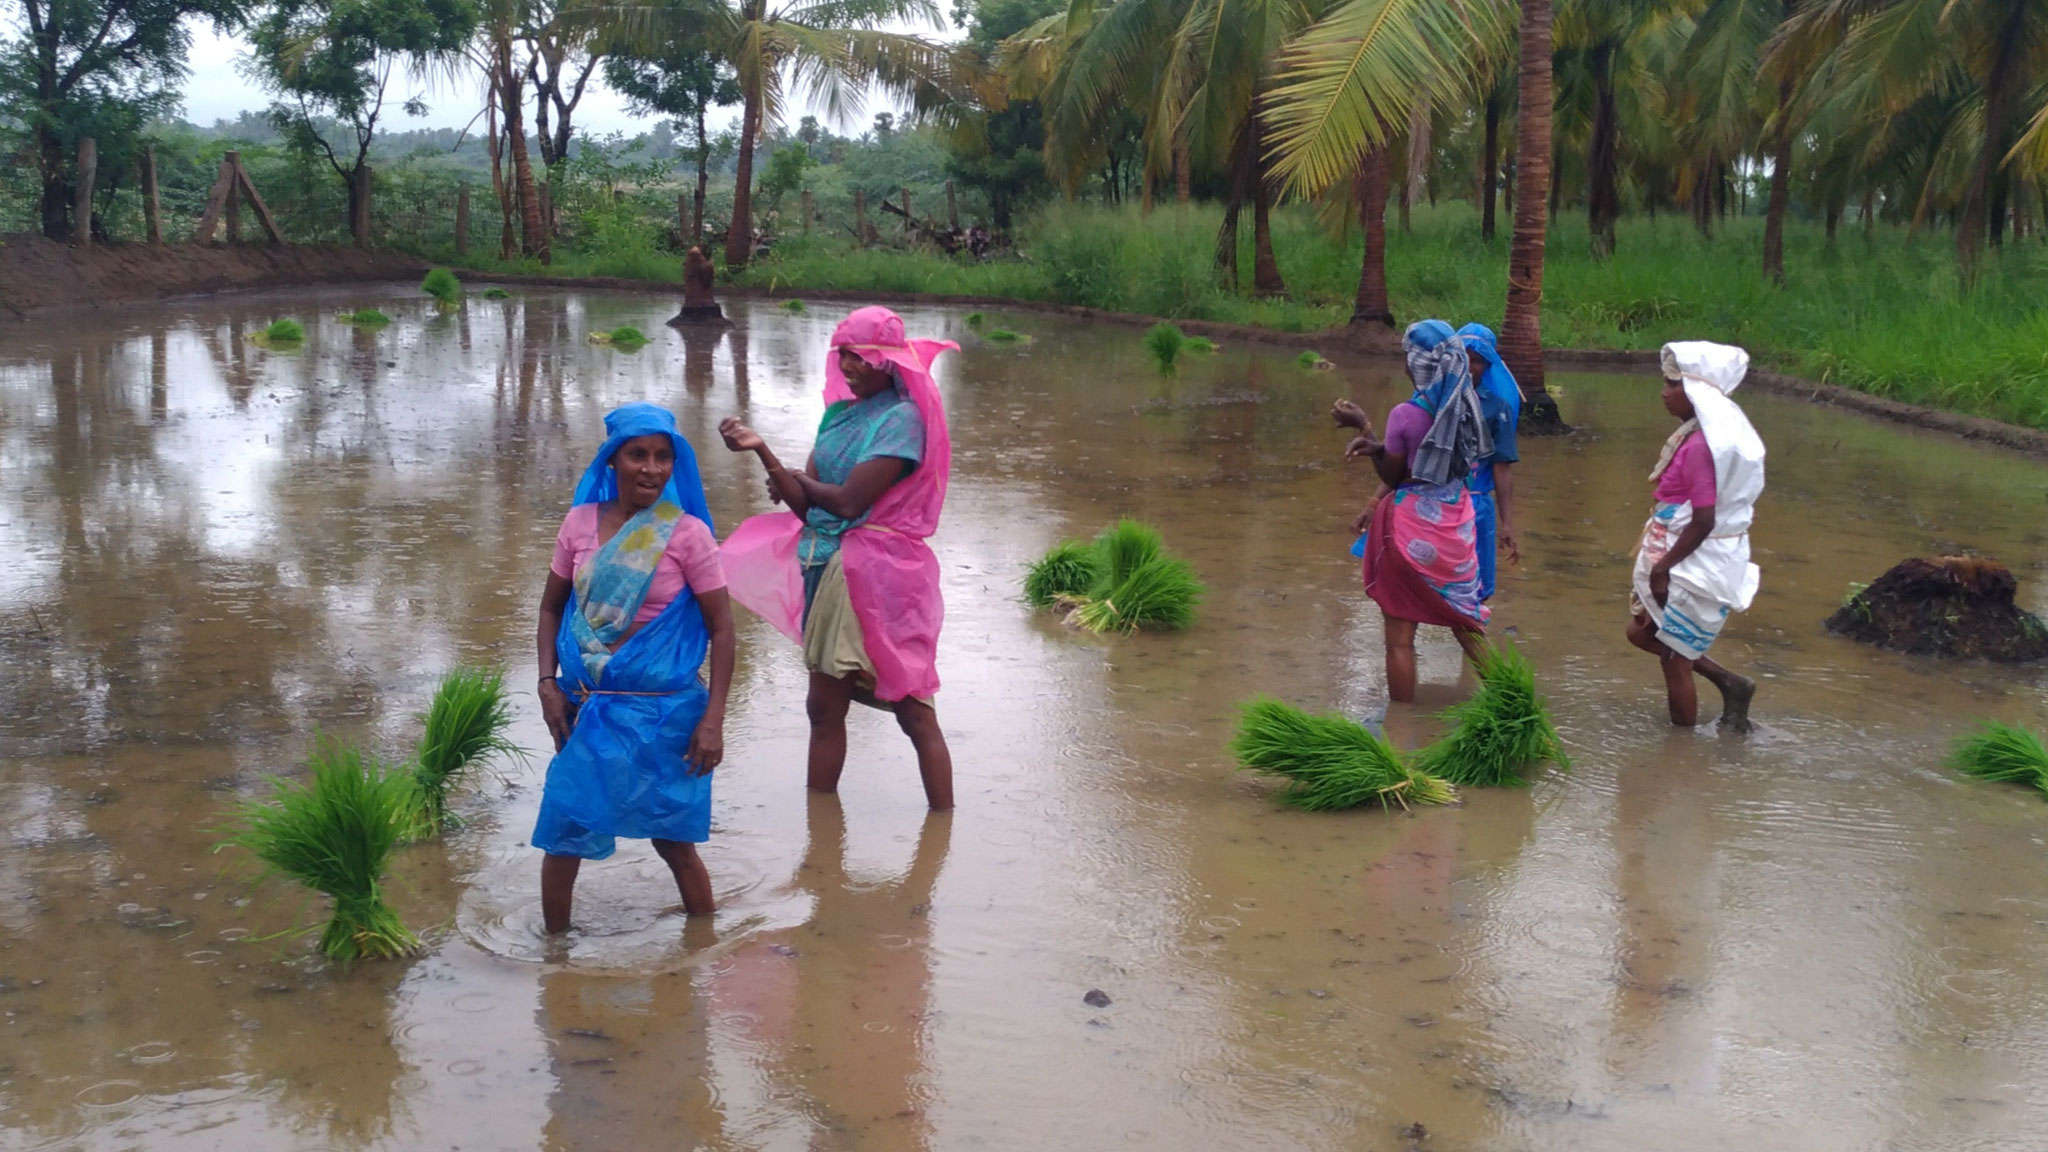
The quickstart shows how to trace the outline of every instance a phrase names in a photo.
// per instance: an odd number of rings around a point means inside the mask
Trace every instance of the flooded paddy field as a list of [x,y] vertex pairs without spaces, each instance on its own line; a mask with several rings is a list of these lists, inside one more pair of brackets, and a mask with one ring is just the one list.
[[[661,326],[673,299],[544,290],[437,313],[408,286],[210,300],[40,321],[0,332],[0,1145],[0,1149],[1474,1149],[2033,1149],[2048,1123],[2048,801],[2023,789],[1959,781],[1940,760],[1973,715],[2048,721],[2048,669],[1944,664],[1854,646],[1819,627],[1849,590],[1906,556],[1975,547],[2013,566],[2029,609],[2048,612],[2048,466],[1772,397],[1738,393],[1772,451],[1754,542],[1764,588],[1714,653],[1760,681],[1752,737],[1669,728],[1656,666],[1622,639],[1629,562],[1668,419],[1650,377],[1556,376],[1572,438],[1526,441],[1516,476],[1524,564],[1504,571],[1495,620],[1533,657],[1575,765],[1522,791],[1470,792],[1456,809],[1310,815],[1279,809],[1224,753],[1237,702],[1260,691],[1364,716],[1384,701],[1379,612],[1362,594],[1347,526],[1370,489],[1324,412],[1341,391],[1379,415],[1404,391],[1387,364],[1314,372],[1236,347],[1158,377],[1133,330],[997,312],[1029,345],[984,345],[955,310],[906,309],[910,330],[967,345],[940,365],[958,455],[937,551],[947,578],[939,711],[957,759],[958,811],[926,814],[909,745],[888,717],[858,709],[840,798],[806,795],[800,653],[747,616],[707,859],[722,910],[686,924],[665,869],[644,842],[584,871],[573,938],[543,940],[531,829],[548,740],[530,691],[536,604],[558,522],[610,406],[645,399],[673,408],[698,450],[720,534],[767,505],[757,466],[717,445],[717,419],[739,414],[789,459],[810,444],[834,307],[729,303],[737,328],[686,340]],[[293,767],[319,730],[400,752],[439,674],[460,661],[506,666],[530,762],[459,801],[465,827],[400,854],[389,888],[429,947],[419,958],[332,969],[291,929],[325,910],[217,845],[231,805]],[[1184,635],[1097,639],[1019,602],[1022,568],[1058,538],[1089,534],[1120,513],[1155,522],[1210,584],[1199,622]],[[1435,735],[1432,712],[1471,688],[1447,633],[1423,631],[1421,702],[1387,717],[1404,747]],[[245,337],[281,315],[307,322],[303,349],[265,352]],[[588,344],[586,334],[629,323],[656,337],[637,354]],[[396,321],[372,332],[330,318],[371,305]]]

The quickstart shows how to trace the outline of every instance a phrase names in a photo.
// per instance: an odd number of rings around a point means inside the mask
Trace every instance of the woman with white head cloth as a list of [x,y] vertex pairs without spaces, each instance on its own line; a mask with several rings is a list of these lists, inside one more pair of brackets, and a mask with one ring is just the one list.
[[1744,414],[1730,397],[1747,373],[1748,356],[1741,348],[1707,342],[1675,342],[1662,347],[1665,408],[1682,423],[1665,444],[1650,480],[1655,486],[1656,506],[1642,533],[1634,567],[1628,640],[1635,646],[1661,658],[1672,722],[1683,727],[1697,724],[1698,707],[1693,675],[1698,672],[1721,692],[1724,708],[1719,722],[1743,733],[1749,730],[1748,710],[1755,683],[1730,671],[1705,655],[1731,613],[1748,609],[1759,584],[1759,570],[1750,560],[1748,532],[1764,482],[1764,446]]

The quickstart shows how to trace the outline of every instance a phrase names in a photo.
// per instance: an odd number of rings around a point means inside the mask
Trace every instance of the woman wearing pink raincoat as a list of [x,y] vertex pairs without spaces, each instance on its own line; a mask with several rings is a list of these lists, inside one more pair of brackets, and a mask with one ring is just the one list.
[[943,617],[939,566],[925,539],[935,530],[943,506],[950,463],[950,438],[931,363],[954,342],[907,339],[901,317],[883,307],[857,309],[834,330],[826,366],[828,405],[808,461],[801,472],[784,467],[757,433],[733,417],[721,422],[720,432],[731,451],[755,453],[767,469],[770,497],[791,510],[749,518],[723,545],[721,555],[732,597],[802,645],[810,675],[808,784],[813,791],[836,792],[847,753],[845,718],[854,699],[892,711],[915,747],[930,808],[953,808],[951,757],[931,702],[939,687],[934,658]]

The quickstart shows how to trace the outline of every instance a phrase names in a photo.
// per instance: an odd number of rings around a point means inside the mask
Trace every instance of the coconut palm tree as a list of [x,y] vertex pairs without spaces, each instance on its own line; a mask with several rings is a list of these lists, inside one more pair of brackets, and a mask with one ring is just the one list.
[[1552,0],[1520,0],[1516,189],[1506,302],[1499,344],[1503,359],[1524,391],[1523,423],[1533,430],[1549,430],[1563,427],[1555,401],[1547,392],[1540,334],[1540,315],[1551,166],[1552,60]]

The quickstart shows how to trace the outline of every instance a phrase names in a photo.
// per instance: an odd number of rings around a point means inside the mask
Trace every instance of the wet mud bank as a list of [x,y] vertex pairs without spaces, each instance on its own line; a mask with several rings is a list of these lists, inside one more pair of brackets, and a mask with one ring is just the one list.
[[421,275],[427,265],[415,258],[387,251],[367,251],[349,247],[187,244],[101,244],[85,250],[34,235],[0,237],[0,320],[23,320],[57,310],[90,309],[120,304],[273,287],[393,280]]

